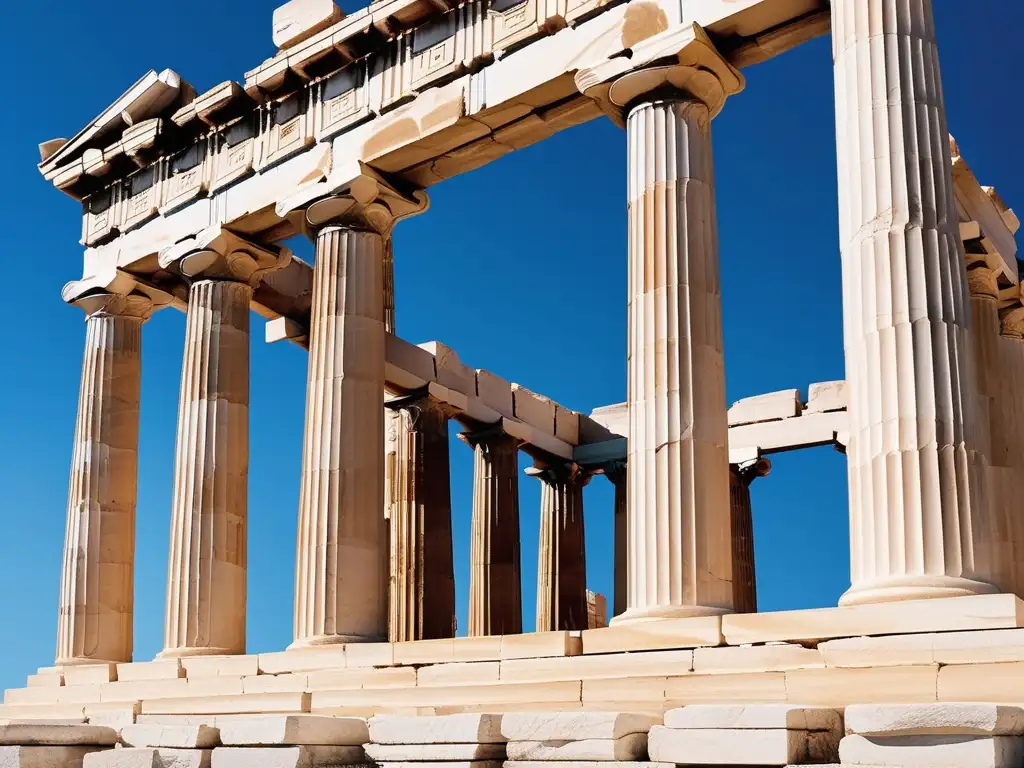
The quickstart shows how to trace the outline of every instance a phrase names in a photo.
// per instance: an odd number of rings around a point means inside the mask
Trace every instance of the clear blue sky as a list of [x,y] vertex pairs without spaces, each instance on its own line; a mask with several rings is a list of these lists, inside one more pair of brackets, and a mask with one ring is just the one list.
[[[81,311],[62,305],[60,287],[81,276],[80,209],[37,175],[38,142],[75,133],[147,69],[174,68],[201,91],[225,79],[237,79],[272,53],[271,14],[280,0],[175,0],[168,2],[54,0],[6,3],[0,13],[0,69],[6,73],[1,139],[4,329],[0,336],[0,595],[0,688],[24,685],[24,676],[53,659],[67,482],[85,328]],[[626,248],[625,135],[601,119],[432,188],[430,213],[400,224],[395,237],[398,332],[409,341],[443,340],[473,366],[486,368],[582,411],[625,399]],[[747,72],[747,91],[731,99],[714,125],[729,399],[843,377],[832,77],[829,39],[824,37]],[[248,639],[250,652],[282,649],[291,640],[294,555],[307,354],[290,345],[264,345],[262,322],[254,316],[252,352]],[[830,448],[775,457],[773,473],[753,486],[759,600],[762,611],[834,605],[849,583],[845,459]],[[1002,0],[935,0],[950,127],[982,183],[995,185],[1010,204],[1024,210],[1020,103],[1016,93],[1022,73],[1019,28],[1024,11]],[[164,310],[145,326],[138,513],[135,636],[136,660],[151,659],[161,648],[177,402],[185,316]],[[611,485],[599,477],[586,489],[589,586],[612,597]],[[471,452],[453,437],[451,466],[459,621],[465,627],[472,476]],[[525,626],[532,626],[539,496],[537,480],[521,478]]]

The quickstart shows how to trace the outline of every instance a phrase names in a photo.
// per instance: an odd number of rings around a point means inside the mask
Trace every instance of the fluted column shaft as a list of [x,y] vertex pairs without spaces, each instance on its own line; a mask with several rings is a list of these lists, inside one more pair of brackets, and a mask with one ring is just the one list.
[[463,436],[474,447],[474,471],[468,628],[469,637],[522,633],[522,607],[518,475],[518,440],[502,433],[481,433]]
[[628,532],[628,498],[626,461],[616,462],[605,468],[605,475],[614,487],[614,513],[613,518],[614,546],[613,587],[614,591],[612,616],[617,616],[625,612],[627,607]]
[[730,498],[732,533],[734,608],[737,613],[756,613],[756,577],[754,553],[754,542],[750,485],[755,475],[749,472],[745,472],[736,466],[730,466]]
[[836,0],[832,3],[847,382],[850,392],[849,476],[852,586],[840,603],[851,604],[990,592],[990,549],[984,476],[986,459],[976,442],[973,386],[968,369],[969,309],[964,261],[953,194],[950,149],[930,0]]
[[630,110],[627,120],[629,192],[629,303],[628,394],[629,406],[628,509],[629,542],[628,609],[617,621],[720,613],[732,609],[732,579],[726,410],[717,233],[709,111],[703,103],[685,100],[644,102]]
[[387,592],[388,568],[387,527],[382,513],[384,501],[384,432],[383,409],[385,340],[383,274],[384,237],[376,232],[339,226],[326,226],[317,234],[311,319],[304,450],[298,531],[294,646],[386,639],[388,606]]
[[390,516],[390,535],[393,569],[391,581],[389,635],[391,642],[455,637],[455,586],[453,560],[448,430],[448,416],[442,404],[426,395],[397,405],[398,428],[404,435],[397,458],[394,488],[396,493]]
[[173,499],[164,646],[163,657],[245,653],[246,603],[250,305],[253,289],[246,283],[227,280],[200,279],[190,286],[179,410],[175,480]]
[[66,531],[61,577],[56,664],[88,663],[94,661],[127,662],[132,660],[133,640],[134,563],[141,364],[142,325],[151,306],[148,299],[108,296],[87,307],[86,337],[69,487]]
[[536,474],[542,482],[537,591],[536,631],[581,630],[588,628],[588,604],[586,584],[586,566],[583,509],[583,489],[589,480],[589,475],[574,464],[546,468]]

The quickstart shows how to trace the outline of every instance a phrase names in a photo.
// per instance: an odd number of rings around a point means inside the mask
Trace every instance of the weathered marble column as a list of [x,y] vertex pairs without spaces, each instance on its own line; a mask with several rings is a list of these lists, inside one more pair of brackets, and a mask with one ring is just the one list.
[[[631,60],[614,60],[577,74],[577,86],[626,122],[628,153],[628,220],[629,258],[628,364],[629,450],[627,471],[629,540],[628,609],[615,622],[724,613],[733,608],[728,449],[717,232],[710,122],[729,94],[742,88],[742,77],[721,58],[702,31],[694,26],[662,42],[640,44]],[[670,55],[688,63],[620,73],[637,62],[665,60]],[[669,45],[664,50],[648,51],[644,46]]]
[[426,196],[421,192],[403,193],[367,168],[332,195],[306,200],[307,191],[277,207],[282,216],[302,209],[306,223],[316,234],[303,462],[297,544],[294,647],[387,639],[389,534],[384,516],[384,386],[385,358],[384,265],[386,242],[396,219],[426,209]]
[[62,566],[55,664],[132,661],[133,641],[134,564],[140,391],[142,325],[154,309],[150,297],[137,293],[122,295],[103,293],[77,299],[73,302],[87,313],[85,346],[69,488],[66,533]]
[[583,508],[583,489],[591,476],[574,463],[566,463],[542,468],[532,468],[526,472],[537,477],[542,482],[537,590],[536,631],[583,630],[588,628],[588,606],[586,582],[586,565]]
[[195,242],[164,252],[160,262],[167,268],[175,266],[191,281],[179,406],[176,462],[171,524],[164,648],[161,657],[245,653],[246,640],[247,494],[248,469],[250,305],[254,286],[266,269],[279,267],[279,253],[248,243],[229,232],[217,229]]
[[474,448],[474,474],[468,626],[469,637],[522,633],[522,601],[518,477],[518,457],[519,441],[494,427],[459,436]]
[[754,538],[750,486],[755,479],[766,476],[771,471],[771,462],[766,458],[760,458],[740,465],[730,465],[730,493],[734,579],[733,577],[734,609],[737,613],[753,613],[757,611],[756,588],[756,574],[754,548]]
[[850,442],[848,449],[852,586],[840,601],[843,605],[994,592],[990,579],[991,547],[985,486],[985,457],[977,444],[974,387],[968,368],[969,308],[963,250],[953,196],[949,141],[930,0],[835,0],[832,4],[832,36],[834,48],[840,217],[847,383],[850,391]]
[[613,617],[624,613],[627,609],[627,599],[628,541],[628,517],[627,512],[628,504],[627,471],[625,461],[615,461],[604,468],[605,475],[614,487],[614,526]]
[[447,406],[424,393],[391,401],[388,405],[397,415],[397,427],[403,435],[395,467],[394,498],[390,516],[390,539],[393,568],[390,585],[390,601],[389,637],[392,642],[455,637],[455,584],[454,580]]

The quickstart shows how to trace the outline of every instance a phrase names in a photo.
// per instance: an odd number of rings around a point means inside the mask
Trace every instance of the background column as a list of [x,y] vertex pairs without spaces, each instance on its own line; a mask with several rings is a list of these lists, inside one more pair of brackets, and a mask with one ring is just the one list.
[[834,0],[832,7],[847,384],[850,390],[850,444],[848,448],[852,585],[841,605],[994,592],[990,582],[991,548],[985,482],[986,459],[977,443],[974,386],[968,370],[969,307],[963,253],[953,195],[950,151],[930,0]]
[[97,294],[74,302],[87,313],[86,337],[69,487],[66,533],[61,578],[57,639],[56,664],[131,661],[133,646],[133,599],[142,325],[153,310],[153,302],[145,295]]

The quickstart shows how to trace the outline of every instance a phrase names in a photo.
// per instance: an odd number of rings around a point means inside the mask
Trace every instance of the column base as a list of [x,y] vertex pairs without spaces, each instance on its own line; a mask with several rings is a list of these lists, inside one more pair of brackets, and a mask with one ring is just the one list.
[[70,658],[56,658],[52,666],[59,667],[68,667],[89,665],[110,664],[116,664],[127,663],[131,661],[130,659],[126,660],[117,660],[79,657],[74,657]]
[[709,606],[685,605],[654,605],[627,609],[625,612],[611,619],[610,625],[618,627],[631,624],[668,619],[716,616],[733,613],[733,609]]
[[225,656],[244,655],[246,651],[240,651],[228,648],[206,647],[187,647],[183,648],[167,648],[157,654],[154,660],[181,658],[203,656]]
[[1000,593],[999,588],[989,583],[960,577],[918,575],[893,577],[866,582],[852,586],[840,599],[839,606],[843,607],[876,603],[956,597]]
[[355,635],[317,635],[298,639],[288,646],[287,650],[298,650],[306,648],[320,647],[332,645],[383,642],[387,642],[387,637],[382,637]]

